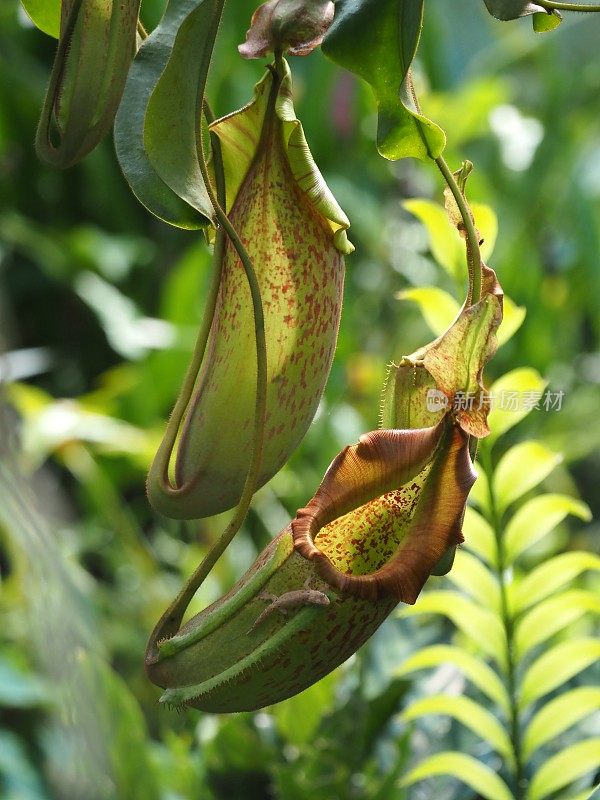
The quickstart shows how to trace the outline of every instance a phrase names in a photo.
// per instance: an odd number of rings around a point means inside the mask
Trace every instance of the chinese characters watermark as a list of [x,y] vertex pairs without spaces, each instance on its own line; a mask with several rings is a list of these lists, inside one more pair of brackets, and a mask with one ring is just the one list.
[[428,411],[432,412],[453,410],[458,411],[475,411],[483,408],[496,409],[513,412],[537,410],[552,411],[560,411],[565,393],[561,390],[556,391],[546,390],[529,390],[525,391],[503,390],[494,392],[482,391],[477,394],[468,394],[464,392],[456,392],[451,405],[451,401],[444,393],[437,389],[429,389],[426,396],[426,406]]

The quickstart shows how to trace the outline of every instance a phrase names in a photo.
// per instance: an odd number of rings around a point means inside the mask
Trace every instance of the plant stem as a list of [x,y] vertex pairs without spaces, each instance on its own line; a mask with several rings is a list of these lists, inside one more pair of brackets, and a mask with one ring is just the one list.
[[505,632],[506,642],[507,669],[505,679],[505,683],[510,701],[510,736],[513,748],[514,760],[513,790],[515,800],[524,800],[526,792],[526,782],[523,759],[521,735],[521,724],[517,693],[516,664],[514,656],[514,620],[508,601],[508,583],[506,579],[506,562],[500,515],[497,506],[493,485],[493,469],[490,447],[486,444],[480,448],[479,457],[488,482],[490,507],[489,518],[495,537],[497,552],[497,570],[496,575],[500,589],[501,608],[500,613]]
[[137,25],[137,33],[141,40],[145,40],[148,36],[148,33],[145,28],[141,20],[141,19],[138,18]]
[[553,0],[535,0],[536,5],[538,5],[549,11],[558,10],[595,13],[600,11],[600,5],[588,4],[581,4],[565,2],[553,2]]
[[479,301],[481,293],[481,259],[479,241],[470,210],[463,192],[457,183],[451,170],[443,157],[439,156],[435,160],[456,202],[462,218],[466,237],[467,263],[469,282],[467,301],[468,306]]

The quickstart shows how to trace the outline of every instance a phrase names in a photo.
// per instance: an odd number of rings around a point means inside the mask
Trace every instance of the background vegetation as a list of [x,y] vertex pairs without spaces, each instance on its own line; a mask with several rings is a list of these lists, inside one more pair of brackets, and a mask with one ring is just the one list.
[[[177,392],[201,315],[210,258],[200,235],[172,229],[148,215],[130,193],[119,172],[109,139],[78,167],[59,173],[39,165],[33,153],[34,132],[56,44],[30,26],[13,0],[0,5],[0,315],[2,398],[0,511],[3,626],[0,635],[0,794],[12,800],[103,798],[267,798],[329,800],[335,798],[471,800],[488,794],[443,775],[403,788],[409,770],[439,750],[462,750],[497,770],[503,757],[461,724],[438,714],[412,720],[405,712],[416,698],[466,690],[462,672],[447,667],[409,673],[400,666],[424,646],[454,641],[454,625],[431,613],[390,618],[369,644],[343,667],[302,695],[259,713],[222,717],[163,709],[140,667],[145,640],[156,619],[224,524],[224,517],[182,524],[156,518],[144,498],[144,476]],[[600,269],[599,20],[594,15],[571,17],[553,34],[533,35],[529,19],[502,24],[491,19],[480,2],[429,0],[416,77],[427,113],[449,132],[448,160],[454,167],[465,157],[476,163],[469,196],[496,209],[500,230],[492,262],[508,295],[528,310],[525,322],[488,367],[488,382],[520,366],[536,369],[554,392],[565,391],[561,411],[534,410],[495,445],[494,460],[516,442],[534,438],[563,459],[541,474],[546,490],[581,498],[597,517],[600,470]],[[375,113],[369,90],[316,54],[293,62],[298,111],[317,162],[351,220],[356,253],[348,258],[346,298],[337,354],[324,401],[306,439],[288,465],[257,495],[246,525],[199,594],[192,612],[220,594],[313,492],[326,466],[342,446],[376,426],[385,363],[432,338],[418,306],[395,295],[414,286],[439,285],[459,296],[461,292],[435,263],[425,228],[401,205],[406,198],[442,196],[437,171],[411,160],[391,165],[377,156],[374,146]],[[229,3],[211,76],[212,104],[221,115],[246,103],[263,67],[236,55],[255,3]],[[558,551],[598,550],[598,525],[564,522],[526,551],[522,573]],[[597,685],[600,669],[589,660],[567,685]],[[161,0],[144,0],[142,15],[150,28],[160,18]],[[597,566],[568,585],[598,590]],[[598,714],[584,718],[576,735],[600,735]],[[569,796],[593,784],[594,758]],[[550,752],[558,752],[577,737],[571,731],[550,741]],[[593,640],[593,622],[578,620],[577,633]],[[447,580],[433,578],[426,593],[448,589]],[[18,436],[20,457],[14,464],[9,443]],[[459,639],[466,653],[478,647]]]

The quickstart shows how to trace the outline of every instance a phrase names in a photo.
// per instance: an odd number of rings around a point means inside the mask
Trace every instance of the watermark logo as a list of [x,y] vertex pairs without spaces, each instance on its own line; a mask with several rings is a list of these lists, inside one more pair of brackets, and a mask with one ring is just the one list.
[[563,400],[565,395],[564,391],[536,390],[521,391],[503,390],[496,392],[482,391],[476,394],[468,394],[460,391],[455,394],[451,406],[449,398],[440,390],[431,388],[426,393],[426,409],[430,412],[448,411],[451,407],[453,411],[475,411],[483,408],[494,409],[512,412],[528,412],[532,410],[561,411]]

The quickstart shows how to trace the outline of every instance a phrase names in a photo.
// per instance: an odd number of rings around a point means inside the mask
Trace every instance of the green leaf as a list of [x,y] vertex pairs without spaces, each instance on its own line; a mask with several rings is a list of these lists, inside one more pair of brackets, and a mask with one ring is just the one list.
[[600,597],[591,592],[580,590],[570,590],[541,603],[523,617],[517,625],[515,633],[515,645],[518,658],[522,659],[528,651],[562,630],[568,630],[568,626],[580,618],[587,612],[600,613]]
[[20,0],[25,11],[35,26],[43,32],[58,40],[60,31],[61,7],[61,0]]
[[197,99],[203,98],[211,56],[221,14],[218,3],[213,0],[180,0],[169,7],[180,9],[177,15],[167,13],[160,24],[158,36],[163,42],[172,41],[172,50],[167,64],[153,90],[147,104],[144,122],[143,145],[151,164],[161,179],[180,197],[208,221],[213,219],[213,209],[204,184],[198,161],[197,140],[201,114]]
[[434,286],[425,286],[407,289],[399,292],[394,296],[401,300],[410,300],[417,304],[426,322],[434,334],[438,336],[445,332],[455,319],[460,309],[459,304],[447,291]]
[[525,441],[514,446],[502,457],[494,473],[493,481],[499,512],[503,511],[512,503],[524,494],[534,488],[549,475],[562,459],[561,455],[554,453],[538,442],[532,441]]
[[430,591],[423,595],[418,601],[414,607],[404,608],[399,612],[399,616],[413,616],[421,614],[435,613],[444,615],[454,623],[456,627],[478,644],[482,651],[491,656],[504,668],[506,664],[506,642],[504,630],[498,618],[489,611],[481,608],[457,592],[451,591]]
[[529,759],[536,749],[554,739],[562,733],[589,715],[600,710],[600,687],[579,687],[563,694],[547,703],[530,721],[525,731],[523,741],[523,757]]
[[[464,546],[484,560],[492,567],[496,566],[498,558],[497,547],[493,530],[489,523],[476,511],[471,507],[467,505],[463,525],[463,534],[465,538]],[[475,485],[479,484],[479,478]]]
[[556,645],[537,659],[527,670],[523,678],[519,705],[523,708],[560,686],[586,668],[600,659],[600,641],[592,638],[569,640]]
[[519,612],[543,599],[567,584],[583,572],[589,570],[600,571],[600,556],[592,553],[580,551],[566,553],[556,556],[538,567],[526,576],[517,586],[514,595],[514,603],[515,611]]
[[503,318],[497,333],[497,339],[499,347],[508,341],[521,326],[525,318],[527,312],[525,307],[517,306],[511,298],[505,295],[503,303]]
[[596,772],[600,765],[600,737],[598,737],[574,744],[547,760],[533,776],[529,789],[528,800],[541,800],[551,794],[589,773]]
[[[431,252],[435,260],[457,281],[462,283],[465,272],[465,244],[456,227],[449,220],[445,209],[439,204],[427,199],[417,198],[404,201],[403,205],[405,209],[416,216],[424,225],[428,233]],[[489,206],[477,203],[471,203],[471,208],[477,228],[483,241],[481,248],[483,261],[487,261],[493,250],[497,235],[498,226],[496,214]]]
[[421,649],[407,658],[395,672],[399,678],[421,669],[435,667],[448,663],[452,663],[483,693],[506,712],[510,707],[510,702],[505,687],[496,674],[485,662],[469,653],[463,649],[452,645],[434,645]]
[[[546,385],[544,381],[537,371],[530,368],[518,368],[504,375],[491,386],[490,393],[494,399],[488,421],[491,432],[485,442],[491,445],[503,434],[529,414],[533,407],[530,403],[525,402],[530,398],[540,397]],[[514,395],[518,398],[517,408],[511,408],[511,402]]]
[[419,113],[415,107],[410,84],[409,70],[417,48],[422,24],[423,0],[340,0],[337,4],[333,23],[322,45],[323,52],[335,62],[358,75],[372,86],[377,102],[378,114],[377,147],[382,156],[391,160],[407,157],[414,157],[426,160],[438,157],[445,147],[445,135],[439,127]]
[[[149,158],[145,144],[145,127],[149,101],[169,63],[178,31],[185,21],[195,29],[198,19],[203,18],[205,9],[213,7],[213,0],[171,0],[160,23],[141,46],[130,68],[121,103],[115,119],[114,135],[117,158],[131,189],[141,203],[158,218],[175,226],[186,229],[198,229],[206,226],[212,216],[212,209],[208,208],[201,212],[177,195],[159,175]],[[186,93],[184,111],[189,114],[189,93]],[[186,26],[182,42],[187,41]],[[179,55],[174,67],[179,68]],[[192,84],[194,75],[187,79]],[[175,124],[179,119],[169,121]],[[189,120],[186,129],[189,134]],[[200,41],[205,41],[201,34]]]
[[588,506],[581,501],[566,495],[554,494],[546,494],[533,498],[520,507],[509,521],[506,527],[504,535],[504,546],[505,564],[511,564],[526,549],[536,543],[559,525],[568,514],[572,514],[586,521],[591,520],[591,513]]
[[513,749],[509,738],[505,730],[492,713],[468,697],[464,696],[453,696],[440,695],[421,699],[411,704],[402,715],[404,721],[410,721],[426,715],[435,714],[441,714],[451,716],[486,741],[499,753],[512,761],[513,757]]
[[449,580],[483,606],[498,613],[500,606],[500,592],[498,584],[495,578],[479,559],[464,551],[458,550],[452,569],[448,575]]
[[313,738],[322,719],[328,712],[333,702],[335,689],[338,681],[338,672],[332,672],[305,690],[274,706],[272,710],[277,729],[285,741],[298,746],[305,745]]
[[598,798],[597,791],[600,787],[600,784],[597,785],[590,789],[590,788],[584,790],[576,795],[569,797],[568,800],[592,800],[592,798]]
[[562,16],[556,11],[549,12],[543,11],[545,12],[538,12],[533,14],[532,18],[533,28],[534,32],[539,33],[547,32],[555,29],[562,23]]
[[487,800],[514,800],[512,795],[505,783],[494,771],[471,756],[457,752],[442,752],[429,757],[423,761],[406,775],[402,782],[402,786],[408,786],[424,779],[439,775],[449,775],[461,781]]

